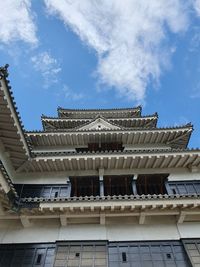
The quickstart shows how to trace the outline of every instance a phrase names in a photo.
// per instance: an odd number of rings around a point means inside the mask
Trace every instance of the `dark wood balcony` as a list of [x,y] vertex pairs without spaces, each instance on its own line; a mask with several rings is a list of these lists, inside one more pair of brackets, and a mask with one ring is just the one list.
[[168,174],[145,174],[143,175],[139,175],[136,181],[136,188],[137,194],[142,195],[142,194],[146,195],[151,194],[149,195],[157,194],[155,195],[162,194],[167,194],[166,185],[167,178]]
[[75,197],[86,196],[95,196],[100,195],[99,177],[98,176],[94,177],[92,176],[87,177],[81,176],[83,177],[70,177],[71,187],[71,197],[77,196]]
[[70,180],[64,184],[47,184],[49,185],[41,184],[16,184],[14,185],[19,195],[20,199],[27,198],[59,199],[68,199],[71,197],[88,197],[92,196],[94,197],[115,196],[148,195],[166,195],[164,194],[173,195],[200,195],[200,181],[167,181],[167,174],[149,174],[147,175],[139,175],[136,181],[132,178],[134,177],[129,175],[124,175],[104,176],[101,181],[98,176],[84,176],[70,177]]
[[129,195],[133,194],[132,181],[133,176],[105,176],[104,179],[104,194],[105,196],[110,195]]
[[110,142],[112,143],[90,143],[89,142],[88,147],[80,148],[76,148],[76,151],[79,152],[96,152],[113,151],[123,151],[124,147],[123,148],[122,143],[114,142]]

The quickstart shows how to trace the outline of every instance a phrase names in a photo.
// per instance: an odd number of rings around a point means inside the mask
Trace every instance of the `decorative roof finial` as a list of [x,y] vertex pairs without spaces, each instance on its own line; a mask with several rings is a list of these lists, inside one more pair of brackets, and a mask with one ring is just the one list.
[[0,78],[1,80],[4,76],[5,78],[8,77],[9,74],[8,71],[9,64],[7,64],[3,67],[0,67]]

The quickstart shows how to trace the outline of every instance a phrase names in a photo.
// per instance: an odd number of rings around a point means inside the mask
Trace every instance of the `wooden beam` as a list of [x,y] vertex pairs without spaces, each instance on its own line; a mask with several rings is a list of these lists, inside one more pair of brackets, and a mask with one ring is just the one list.
[[24,226],[22,227],[26,227],[24,228],[32,226],[32,223],[31,223],[29,218],[25,215],[21,215],[20,217],[22,225]]
[[145,213],[141,212],[139,218],[139,224],[144,224],[145,223],[145,219],[146,217]]
[[60,220],[61,226],[67,226],[67,216],[63,214],[61,215],[60,216]]
[[180,224],[182,224],[184,222],[186,215],[186,213],[182,211],[181,211],[178,217],[177,223]]
[[106,218],[105,213],[100,213],[100,223],[101,225],[105,225],[106,221]]

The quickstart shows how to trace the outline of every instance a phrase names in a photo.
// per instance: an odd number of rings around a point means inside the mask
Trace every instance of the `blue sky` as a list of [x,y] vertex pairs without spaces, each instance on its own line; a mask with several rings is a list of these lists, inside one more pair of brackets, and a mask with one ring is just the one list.
[[190,143],[190,147],[200,147],[200,0],[167,0],[138,1],[134,0],[83,0],[40,0],[5,0],[0,3],[0,66],[9,63],[10,80],[19,111],[26,129],[31,130],[41,129],[40,115],[56,116],[57,106],[68,108],[105,108],[130,107],[142,105],[144,116],[158,111],[159,116],[158,126],[162,127],[183,125],[191,121],[194,126],[194,131]]

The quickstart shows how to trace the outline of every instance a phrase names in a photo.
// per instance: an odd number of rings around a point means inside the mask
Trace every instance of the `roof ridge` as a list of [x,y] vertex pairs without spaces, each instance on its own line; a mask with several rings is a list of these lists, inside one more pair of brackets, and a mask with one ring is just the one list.
[[82,111],[84,112],[85,111],[89,112],[92,111],[90,112],[95,111],[108,111],[113,112],[111,111],[126,110],[137,110],[141,111],[142,110],[142,106],[140,104],[139,106],[128,108],[123,107],[125,108],[98,108],[90,109],[84,108],[86,109],[82,108],[84,109],[76,109],[64,108],[59,106],[57,109],[58,113],[60,111],[64,111],[68,112],[67,111],[71,112]]

